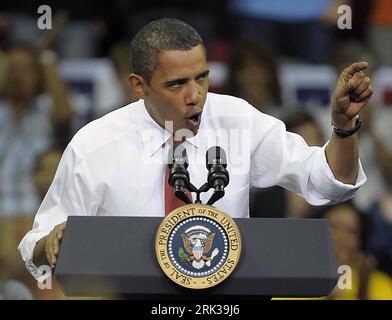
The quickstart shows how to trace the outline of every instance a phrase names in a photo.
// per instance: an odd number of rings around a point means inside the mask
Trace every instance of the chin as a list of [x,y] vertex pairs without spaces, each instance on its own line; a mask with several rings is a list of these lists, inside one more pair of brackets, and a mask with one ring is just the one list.
[[194,136],[198,133],[199,127],[195,127],[185,126],[182,128],[180,128],[176,129],[174,135],[177,136],[185,136],[186,138],[190,138]]
[[193,136],[197,135],[197,134],[199,130],[199,125],[198,127],[188,128],[188,130],[190,130],[193,134]]

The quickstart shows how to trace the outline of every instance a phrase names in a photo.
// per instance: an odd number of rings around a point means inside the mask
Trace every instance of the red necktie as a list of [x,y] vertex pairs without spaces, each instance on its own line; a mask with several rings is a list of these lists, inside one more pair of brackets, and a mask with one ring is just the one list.
[[[175,196],[174,189],[173,187],[169,185],[168,180],[168,178],[170,173],[170,169],[167,164],[165,167],[165,174],[164,179],[165,179],[164,183],[165,187],[164,193],[165,199],[165,215],[167,215],[172,211],[183,205],[185,205],[185,203],[183,202]],[[192,200],[192,196],[190,192],[186,188],[186,194],[190,200]]]

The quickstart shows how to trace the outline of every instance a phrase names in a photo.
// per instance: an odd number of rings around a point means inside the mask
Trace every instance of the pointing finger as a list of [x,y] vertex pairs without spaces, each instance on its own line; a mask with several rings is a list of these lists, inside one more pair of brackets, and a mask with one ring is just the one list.
[[346,73],[352,76],[356,73],[366,69],[368,68],[368,63],[366,62],[356,62],[358,63],[354,63],[347,67],[343,70],[343,73]]

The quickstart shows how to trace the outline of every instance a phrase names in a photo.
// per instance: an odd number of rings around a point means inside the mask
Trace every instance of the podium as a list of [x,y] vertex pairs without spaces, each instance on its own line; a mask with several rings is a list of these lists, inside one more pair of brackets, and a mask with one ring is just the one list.
[[69,216],[61,246],[55,274],[66,296],[124,296],[137,299],[162,298],[181,299],[203,297],[203,299],[240,297],[247,298],[284,297],[319,297],[328,295],[336,284],[338,278],[336,261],[327,223],[325,219],[292,219],[254,218],[234,219],[240,229],[242,238],[242,251],[240,260],[235,270],[229,278],[213,288],[193,290],[180,287],[165,276],[158,263],[155,254],[155,235],[162,218],[156,217],[131,217]]

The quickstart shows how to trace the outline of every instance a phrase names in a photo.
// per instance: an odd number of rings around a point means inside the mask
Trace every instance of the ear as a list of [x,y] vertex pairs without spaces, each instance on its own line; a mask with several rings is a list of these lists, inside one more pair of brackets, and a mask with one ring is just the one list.
[[147,83],[146,82],[143,77],[137,74],[133,73],[131,73],[128,77],[128,82],[129,86],[136,96],[140,99],[144,99],[147,93],[148,87]]

